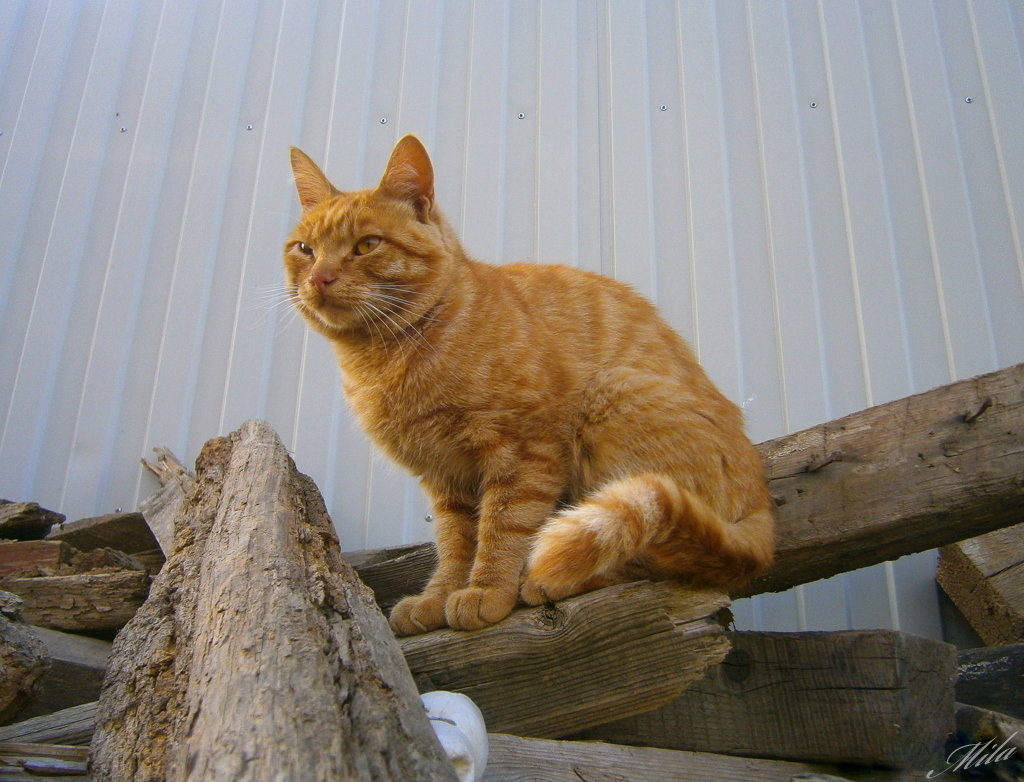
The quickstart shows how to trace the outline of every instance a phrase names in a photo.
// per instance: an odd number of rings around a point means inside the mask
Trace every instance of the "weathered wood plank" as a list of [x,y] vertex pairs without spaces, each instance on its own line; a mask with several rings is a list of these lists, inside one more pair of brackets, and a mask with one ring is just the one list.
[[313,482],[298,473],[277,436],[264,422],[250,421],[228,437],[208,441],[197,462],[197,485],[175,520],[175,546],[144,607],[117,637],[100,701],[91,759],[94,780],[157,779],[433,780],[455,779],[430,726],[396,642],[370,594],[342,560],[333,526]]
[[53,629],[72,632],[87,632],[114,631],[123,627],[143,603],[149,590],[150,576],[144,571],[131,570],[70,575],[4,579],[1,586],[23,598],[25,620],[32,624]]
[[35,540],[0,543],[0,578],[15,574],[38,575],[40,571],[55,571],[63,565],[70,563],[74,551],[71,547],[60,541]]
[[725,660],[671,703],[656,710],[585,731],[576,738],[613,740],[621,743],[747,756],[920,769],[939,758],[945,741],[953,729],[956,652],[952,645],[891,631],[858,631],[829,633],[729,633],[733,648]]
[[1024,720],[1024,643],[1004,646],[966,650],[958,654],[958,675],[956,687],[956,698],[958,702],[977,706]]
[[[955,542],[1018,522],[1024,498],[1024,363],[1013,367],[878,406],[758,445],[778,508],[777,562],[773,568],[733,597],[775,591]],[[381,585],[384,604],[395,600],[395,585],[416,593],[425,582],[423,565],[433,555],[433,544],[423,544],[417,551],[405,546],[398,558],[380,560],[387,552],[359,552],[352,557],[373,559],[371,581]]]
[[38,716],[0,727],[0,742],[45,743],[72,745],[84,745],[90,742],[95,729],[97,708],[97,703],[93,701],[43,715]]
[[5,539],[30,540],[40,539],[44,537],[53,525],[63,522],[66,517],[62,514],[48,510],[33,502],[13,502],[6,500],[0,500],[0,538]]
[[91,701],[95,701],[99,694],[111,649],[110,642],[80,635],[65,633],[46,628],[32,626],[30,631],[43,642],[51,659],[51,668],[42,680],[41,692],[36,702],[19,714],[20,719],[43,715]]
[[760,445],[771,489],[779,504],[777,564],[743,592],[749,594],[781,589],[954,542],[1018,522],[1024,498],[1024,363],[1009,368],[884,404]]
[[991,645],[1003,645],[1024,642],[1024,523],[1009,527],[943,547],[940,551],[936,577],[939,584],[985,643]]
[[873,770],[854,773],[847,769],[840,770],[830,766],[785,761],[742,758],[705,753],[625,746],[595,742],[579,742],[533,739],[490,733],[490,756],[483,778],[484,782],[630,782],[707,782],[713,780],[736,782],[840,782],[846,780],[871,780],[875,782],[908,782],[925,779],[925,774]]
[[483,711],[489,730],[541,737],[559,737],[617,717],[648,710],[677,696],[690,683],[723,658],[729,647],[716,615],[729,601],[721,592],[691,590],[671,583],[638,582],[609,588],[572,598],[555,605],[519,610],[499,624],[472,633],[445,629],[399,640],[407,661],[417,679],[429,681],[429,688],[459,691],[471,697]]

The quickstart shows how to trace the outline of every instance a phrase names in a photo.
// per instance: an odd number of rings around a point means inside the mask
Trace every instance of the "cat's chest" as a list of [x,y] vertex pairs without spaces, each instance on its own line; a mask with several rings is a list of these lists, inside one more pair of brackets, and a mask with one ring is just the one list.
[[362,428],[374,442],[392,458],[419,476],[444,464],[458,465],[466,457],[464,440],[465,416],[461,406],[428,388],[410,388],[406,385],[378,383],[360,385],[346,383],[344,387],[346,397]]

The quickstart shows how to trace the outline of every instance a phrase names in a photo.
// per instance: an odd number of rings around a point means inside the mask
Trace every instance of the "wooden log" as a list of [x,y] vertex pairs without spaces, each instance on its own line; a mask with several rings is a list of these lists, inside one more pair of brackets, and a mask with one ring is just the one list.
[[298,472],[276,435],[264,422],[250,421],[228,437],[208,441],[197,462],[197,484],[175,521],[175,546],[144,607],[117,637],[101,697],[92,751],[94,780],[147,779],[454,780],[454,772],[434,736],[397,643],[369,593],[341,558],[336,535],[316,486]]
[[50,667],[50,660],[43,643],[23,624],[14,617],[0,614],[0,723],[8,721],[38,696],[42,678]]
[[34,540],[44,538],[52,526],[64,521],[65,516],[59,513],[45,509],[33,502],[13,502],[6,500],[0,500],[0,539]]
[[672,699],[725,655],[729,646],[716,615],[729,601],[719,592],[691,590],[671,583],[640,582],[608,588],[566,600],[556,605],[519,610],[499,624],[471,633],[445,629],[399,640],[409,666],[424,688],[460,691],[472,698],[483,711],[489,730],[539,737],[558,737],[622,716],[648,710]]
[[53,712],[96,700],[99,694],[111,650],[110,642],[80,635],[65,633],[41,627],[31,627],[33,634],[42,641],[51,660],[51,667],[42,680],[40,693],[36,702],[19,714],[19,718],[24,719]]
[[97,708],[97,703],[93,701],[43,715],[38,716],[0,727],[0,742],[47,743],[69,745],[85,745],[90,742],[95,729]]
[[74,550],[62,541],[30,540],[0,543],[0,578],[16,574],[32,576],[48,571],[52,573],[62,566],[69,564]]
[[1024,642],[1024,523],[942,547],[935,579],[986,644],[997,646]]
[[156,459],[153,463],[142,459],[142,464],[160,480],[161,488],[151,496],[140,502],[139,508],[156,538],[164,555],[169,555],[173,549],[174,535],[174,520],[186,498],[191,494],[195,484],[195,475],[184,466],[170,450],[165,448],[155,448]]
[[[773,568],[733,597],[776,591],[958,541],[1019,522],[1024,496],[1024,363],[1010,368],[878,406],[758,445],[778,508],[777,562]],[[420,590],[424,582],[422,563],[432,555],[433,544],[421,544],[419,550],[403,547],[400,558],[388,560],[384,552],[362,552],[352,555],[356,560],[376,560],[358,571],[371,570],[373,582],[385,585],[382,595],[387,602],[395,599],[393,586],[404,582],[410,594]]]
[[149,589],[150,577],[145,571],[127,570],[122,571],[28,578],[8,578],[0,582],[3,588],[15,593],[24,600],[24,616],[28,623],[61,631],[109,633],[121,629],[144,602]]
[[827,633],[730,633],[733,648],[726,660],[671,703],[657,710],[584,731],[578,738],[612,740],[620,743],[748,756],[918,769],[925,768],[936,759],[953,727],[956,651],[951,645],[888,630]]
[[490,756],[483,778],[484,782],[619,782],[638,780],[645,782],[706,782],[710,780],[727,780],[731,782],[841,782],[852,779],[869,779],[875,782],[908,782],[925,779],[925,774],[873,770],[868,775],[850,774],[849,770],[823,765],[773,760],[759,760],[696,752],[623,746],[598,742],[579,742],[532,739],[500,734],[490,734]]
[[958,702],[977,706],[1024,720],[1024,643],[999,647],[974,649],[960,652],[958,656],[958,674],[955,694]]

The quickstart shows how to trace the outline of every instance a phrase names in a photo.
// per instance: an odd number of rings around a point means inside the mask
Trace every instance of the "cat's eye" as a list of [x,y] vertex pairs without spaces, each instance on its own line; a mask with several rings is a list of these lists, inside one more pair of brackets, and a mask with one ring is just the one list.
[[313,249],[308,245],[303,242],[299,242],[294,246],[303,254],[309,256],[313,256]]
[[380,237],[370,236],[359,240],[354,247],[352,253],[355,256],[360,256],[365,255],[371,252],[381,243]]

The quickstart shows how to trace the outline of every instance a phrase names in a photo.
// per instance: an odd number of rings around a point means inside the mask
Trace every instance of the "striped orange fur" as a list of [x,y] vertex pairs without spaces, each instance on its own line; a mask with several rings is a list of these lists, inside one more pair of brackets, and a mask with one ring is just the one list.
[[285,276],[294,302],[307,323],[330,340],[340,367],[344,394],[366,432],[383,451],[418,477],[434,508],[439,565],[422,594],[406,598],[393,609],[390,620],[395,633],[412,634],[443,626],[472,630],[500,620],[521,600],[535,604],[633,578],[676,578],[726,588],[738,587],[770,565],[774,549],[773,512],[759,456],[744,434],[740,411],[713,386],[689,349],[642,296],[612,279],[566,267],[525,264],[494,266],[469,259],[434,201],[432,164],[419,141],[408,135],[396,145],[379,186],[366,190],[339,192],[307,156],[293,148],[292,166],[303,214],[284,247]]

